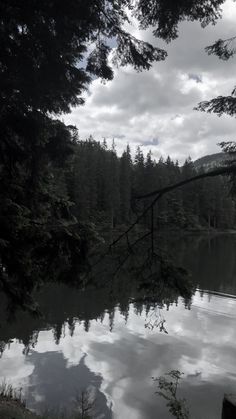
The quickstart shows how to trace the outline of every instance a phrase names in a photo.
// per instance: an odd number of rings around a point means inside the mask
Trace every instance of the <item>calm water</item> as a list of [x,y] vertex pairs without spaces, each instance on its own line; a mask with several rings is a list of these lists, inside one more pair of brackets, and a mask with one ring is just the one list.
[[[109,290],[103,290],[83,293],[61,286],[50,286],[39,295],[45,318],[33,319],[24,314],[20,315],[15,322],[6,325],[3,319],[0,325],[2,355],[0,362],[0,380],[5,379],[16,387],[23,387],[28,406],[40,412],[46,407],[71,406],[75,395],[85,388],[89,388],[96,398],[95,418],[164,419],[171,418],[163,400],[156,393],[151,376],[159,376],[173,369],[178,369],[185,374],[178,393],[187,399],[193,419],[220,419],[222,399],[225,392],[236,392],[236,297],[236,236],[219,236],[212,238],[195,236],[169,243],[176,260],[192,272],[192,278],[197,290],[192,298],[191,303],[187,304],[180,298],[168,308],[158,309],[133,302],[129,303],[129,291],[121,287],[115,298]],[[165,319],[165,326],[168,333],[164,333],[154,326],[157,319]]]

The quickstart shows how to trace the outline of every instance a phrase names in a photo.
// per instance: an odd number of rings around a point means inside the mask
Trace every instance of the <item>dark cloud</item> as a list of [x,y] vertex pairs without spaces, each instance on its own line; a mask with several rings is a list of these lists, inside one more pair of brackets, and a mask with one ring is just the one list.
[[156,138],[143,140],[141,143],[142,145],[147,146],[157,146],[159,144],[159,140],[156,136]]
[[198,83],[202,83],[202,79],[201,75],[193,74],[188,74],[188,76],[190,80],[194,80]]

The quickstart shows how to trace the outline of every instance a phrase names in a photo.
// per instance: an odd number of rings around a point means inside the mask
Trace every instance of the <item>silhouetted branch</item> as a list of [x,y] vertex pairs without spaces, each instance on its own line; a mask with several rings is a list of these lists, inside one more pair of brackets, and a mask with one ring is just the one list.
[[149,231],[134,241],[131,246],[134,246],[144,239],[151,235],[151,231]]
[[110,249],[115,245],[124,237],[129,233],[148,212],[152,207],[153,203],[152,203],[148,206],[147,206],[141,214],[141,215],[136,218],[135,222],[133,222],[130,226],[124,233],[120,234],[120,236],[112,242],[109,246]]
[[226,114],[232,117],[235,116],[236,112],[236,106],[235,87],[234,89],[231,94],[232,95],[226,96],[219,96],[208,101],[203,101],[198,104],[194,109],[200,111],[210,113],[214,113],[218,115],[219,117],[223,115],[224,114]]
[[119,264],[114,273],[112,275],[114,279],[118,273],[123,266],[124,266],[130,255],[130,253],[128,252],[121,262]]
[[227,39],[219,39],[213,44],[205,48],[206,52],[210,55],[214,54],[215,55],[219,58],[223,60],[227,60],[231,57],[236,53],[236,45],[235,47],[236,36],[234,36]]
[[[215,177],[221,175],[228,175],[234,173],[236,173],[236,165],[230,165],[232,166],[227,166],[221,167],[205,173],[200,174],[172,185],[159,189],[143,195],[137,196],[136,195],[135,199],[143,199],[152,197],[156,195],[158,195],[158,199],[162,196],[167,193],[171,191],[187,184],[204,178],[211,177]],[[157,199],[155,199],[152,203],[148,208],[151,208],[156,201]],[[145,214],[141,214],[139,218],[140,219]],[[145,209],[145,213],[146,215],[146,211]]]
[[[229,175],[236,172],[236,165],[227,166],[219,167],[213,170],[197,175],[185,180],[151,192],[146,194],[134,197],[139,200],[148,198],[155,197],[152,201],[142,212],[131,225],[110,244],[108,249],[99,259],[93,266],[97,265],[99,263],[103,260],[105,256],[109,254],[113,246],[120,242],[124,238],[126,238],[128,250],[128,253],[125,257],[119,264],[114,274],[115,276],[126,262],[132,252],[134,246],[146,238],[151,236],[151,249],[152,259],[155,255],[154,248],[154,239],[153,235],[154,231],[154,219],[153,209],[157,201],[165,194],[190,183],[206,178],[214,177],[222,175]],[[152,215],[151,222],[151,226],[150,230],[136,239],[132,244],[129,240],[128,234],[151,209]]]
[[215,177],[221,175],[228,175],[236,172],[236,165],[232,165],[234,166],[221,167],[205,173],[200,174],[172,185],[156,190],[144,195],[136,196],[135,199],[143,199],[152,197],[157,195],[155,198],[144,210],[129,227],[125,232],[124,232],[115,240],[110,244],[109,249],[114,246],[134,228],[138,223],[148,212],[163,195],[171,191],[183,186],[187,184],[204,178],[211,177]]

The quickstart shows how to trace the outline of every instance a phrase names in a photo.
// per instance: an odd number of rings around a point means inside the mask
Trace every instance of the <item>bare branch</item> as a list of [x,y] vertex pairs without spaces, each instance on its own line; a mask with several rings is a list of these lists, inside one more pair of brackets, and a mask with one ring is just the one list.
[[[94,266],[101,262],[105,256],[109,254],[113,246],[114,246],[124,238],[128,239],[128,234],[150,210],[152,211],[157,201],[164,195],[169,192],[185,185],[196,181],[201,179],[223,175],[236,174],[236,164],[232,164],[229,166],[225,166],[203,173],[169,186],[156,190],[144,195],[137,196],[134,198],[139,200],[148,198],[155,197],[151,202],[128,228],[128,229],[121,234],[110,244],[108,249],[95,264]],[[115,276],[121,268],[125,264],[129,257],[132,252],[130,250],[137,244],[146,238],[151,235],[152,237],[154,227],[152,222],[151,230],[146,233],[137,239],[132,243],[128,242],[128,248],[129,252],[122,261],[115,272]],[[154,247],[153,236],[152,239],[152,252],[154,251]]]
[[[221,175],[228,175],[234,173],[236,173],[236,165],[232,165],[230,166],[226,166],[220,167],[211,171],[205,172],[190,178],[169,186],[159,189],[143,195],[137,196],[136,195],[135,199],[143,199],[152,197],[156,195],[158,195],[158,199],[165,194],[173,190],[183,186],[187,184],[204,178],[211,177],[215,177]],[[147,212],[146,208],[139,218],[140,219]],[[157,199],[155,199],[148,208],[149,210],[153,205]]]

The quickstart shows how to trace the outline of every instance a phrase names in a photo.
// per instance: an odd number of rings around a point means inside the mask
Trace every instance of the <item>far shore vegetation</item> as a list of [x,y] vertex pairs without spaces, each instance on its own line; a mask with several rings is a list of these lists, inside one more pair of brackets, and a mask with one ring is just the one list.
[[57,411],[49,409],[39,415],[31,411],[27,408],[26,403],[22,395],[22,389],[16,389],[10,384],[3,382],[0,386],[0,418],[3,419],[93,419],[93,410],[95,406],[96,401],[92,397],[89,391],[85,390],[78,395],[76,395],[75,400],[70,409]]

